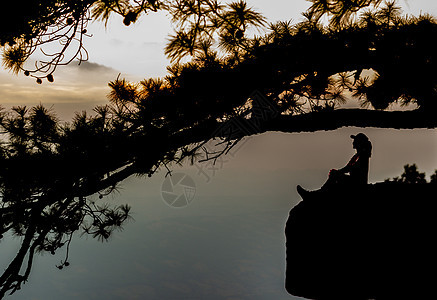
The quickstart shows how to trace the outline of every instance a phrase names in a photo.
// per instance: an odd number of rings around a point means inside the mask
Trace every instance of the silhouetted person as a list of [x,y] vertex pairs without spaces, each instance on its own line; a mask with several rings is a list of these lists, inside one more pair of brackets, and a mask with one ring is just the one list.
[[[334,185],[344,185],[348,187],[359,186],[363,186],[367,184],[368,180],[369,160],[371,156],[372,145],[367,136],[361,132],[356,135],[351,135],[353,142],[353,148],[356,149],[356,154],[353,156],[345,167],[339,170],[335,169],[330,170],[328,179],[325,184],[321,188],[321,190],[325,190]],[[298,193],[304,198],[304,196],[311,192],[304,189],[298,184],[297,189]]]

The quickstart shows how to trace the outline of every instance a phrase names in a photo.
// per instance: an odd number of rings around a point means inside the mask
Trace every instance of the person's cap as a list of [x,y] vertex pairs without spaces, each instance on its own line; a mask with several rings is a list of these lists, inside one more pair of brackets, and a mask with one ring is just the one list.
[[364,141],[368,141],[368,137],[364,134],[363,133],[359,133],[355,135],[351,135],[350,137],[355,140]]

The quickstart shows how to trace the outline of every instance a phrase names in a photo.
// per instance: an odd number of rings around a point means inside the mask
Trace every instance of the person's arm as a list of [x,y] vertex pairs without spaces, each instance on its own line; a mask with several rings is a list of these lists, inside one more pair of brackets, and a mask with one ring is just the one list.
[[355,154],[350,160],[346,166],[338,170],[337,171],[344,174],[347,173],[349,173],[351,169],[356,163],[357,162],[359,157],[358,154]]

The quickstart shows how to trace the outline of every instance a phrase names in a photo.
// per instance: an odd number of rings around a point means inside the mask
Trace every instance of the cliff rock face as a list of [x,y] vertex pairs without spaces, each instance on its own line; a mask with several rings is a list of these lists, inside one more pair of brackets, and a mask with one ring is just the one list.
[[410,185],[391,183],[379,183],[359,189],[344,189],[337,188],[326,191],[312,192],[291,210],[285,229],[287,262],[286,271],[286,289],[290,294],[312,299],[437,299],[436,275],[437,271],[436,257],[437,225],[437,185],[426,184],[420,185]]

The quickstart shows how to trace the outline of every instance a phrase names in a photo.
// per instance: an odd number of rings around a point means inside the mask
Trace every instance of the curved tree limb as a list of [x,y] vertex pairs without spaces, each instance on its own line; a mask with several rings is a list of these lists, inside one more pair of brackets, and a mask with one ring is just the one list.
[[429,114],[419,110],[407,111],[386,111],[358,109],[339,109],[329,112],[316,112],[294,116],[281,116],[276,119],[268,121],[265,125],[265,131],[302,132],[308,132],[334,130],[344,127],[370,127],[381,128],[404,129],[429,128],[437,128],[437,116]]

